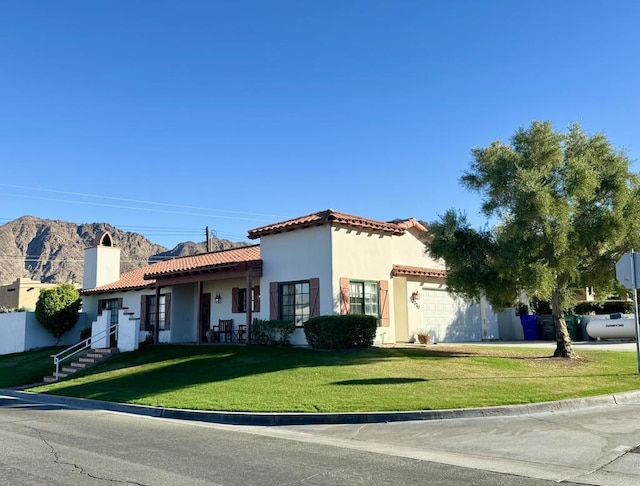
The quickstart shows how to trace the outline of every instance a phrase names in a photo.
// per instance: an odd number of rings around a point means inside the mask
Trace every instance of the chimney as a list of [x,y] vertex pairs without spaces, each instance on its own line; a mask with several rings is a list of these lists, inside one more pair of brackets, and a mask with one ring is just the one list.
[[120,248],[114,246],[112,237],[109,232],[104,232],[96,238],[93,246],[85,249],[84,262],[83,289],[90,289],[102,286],[120,280]]

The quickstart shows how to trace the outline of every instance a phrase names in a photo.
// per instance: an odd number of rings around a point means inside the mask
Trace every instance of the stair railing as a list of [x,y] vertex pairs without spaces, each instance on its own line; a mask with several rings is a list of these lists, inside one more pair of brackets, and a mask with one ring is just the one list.
[[51,355],[55,368],[54,376],[57,381],[59,378],[60,363],[67,360],[89,348],[93,339],[97,340],[104,337],[106,334],[107,338],[107,342],[109,342],[112,336],[117,334],[117,324],[113,324],[110,328],[105,329],[90,337],[66,349],[55,355]]

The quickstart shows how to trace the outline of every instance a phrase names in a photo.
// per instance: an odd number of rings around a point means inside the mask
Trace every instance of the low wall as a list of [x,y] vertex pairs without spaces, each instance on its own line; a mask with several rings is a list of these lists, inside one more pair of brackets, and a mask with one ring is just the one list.
[[[17,353],[39,348],[54,346],[56,345],[56,339],[38,323],[34,312],[13,312],[0,314],[0,355]],[[80,339],[80,331],[86,327],[86,315],[81,312],[78,322],[73,329],[63,335],[58,345],[71,345],[77,343]]]

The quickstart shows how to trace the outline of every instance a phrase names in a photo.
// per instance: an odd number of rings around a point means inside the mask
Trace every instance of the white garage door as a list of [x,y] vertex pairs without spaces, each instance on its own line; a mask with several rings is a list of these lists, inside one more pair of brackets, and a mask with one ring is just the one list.
[[427,332],[433,336],[437,342],[449,342],[482,341],[482,324],[479,305],[469,305],[461,299],[451,296],[447,291],[422,289],[421,306],[423,310],[423,325]]

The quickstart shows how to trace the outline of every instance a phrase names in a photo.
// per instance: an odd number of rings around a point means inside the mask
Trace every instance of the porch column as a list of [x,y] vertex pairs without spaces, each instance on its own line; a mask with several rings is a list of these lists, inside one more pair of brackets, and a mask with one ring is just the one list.
[[252,314],[253,298],[252,275],[252,269],[249,269],[247,274],[246,281],[246,290],[245,295],[246,303],[245,301],[246,315],[247,337],[247,344],[249,344],[251,340],[251,328]]
[[154,331],[154,344],[159,344],[159,331],[160,309],[160,286],[156,284],[155,293],[155,308]]
[[196,322],[196,335],[197,337],[196,342],[201,345],[202,341],[202,333],[203,325],[202,321],[203,317],[203,308],[202,310],[203,303],[203,296],[204,282],[200,280],[199,285],[198,300],[199,304],[198,311],[198,316]]

